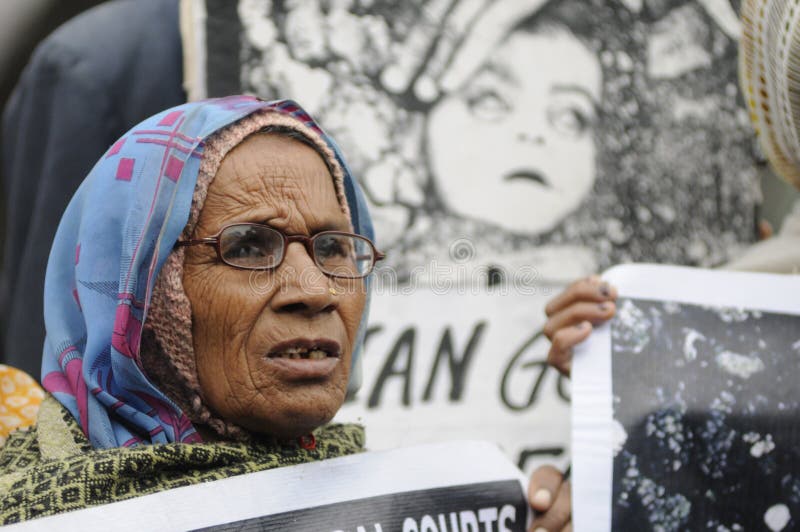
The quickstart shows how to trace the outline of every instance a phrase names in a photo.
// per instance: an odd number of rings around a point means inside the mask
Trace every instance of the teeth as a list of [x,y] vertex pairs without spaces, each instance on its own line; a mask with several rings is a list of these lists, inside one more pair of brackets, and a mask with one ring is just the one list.
[[308,353],[308,358],[312,359],[313,360],[319,360],[327,358],[327,353],[321,350],[317,349],[313,350]]
[[272,353],[268,356],[271,358],[305,359],[318,360],[324,359],[328,357],[328,353],[321,349],[315,349],[308,351],[301,348],[291,348],[283,352]]

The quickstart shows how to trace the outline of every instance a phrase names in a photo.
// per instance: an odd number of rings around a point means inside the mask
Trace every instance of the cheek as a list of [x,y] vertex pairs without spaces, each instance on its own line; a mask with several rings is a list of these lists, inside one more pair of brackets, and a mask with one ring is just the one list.
[[463,103],[457,97],[449,97],[444,100],[432,110],[429,116],[427,129],[428,141],[431,147],[431,155],[435,163],[438,159],[449,160],[454,152],[454,148],[465,140],[465,135],[469,135],[470,128],[464,127],[472,122],[468,111]]
[[339,308],[339,314],[345,328],[347,337],[350,343],[350,349],[351,355],[366,302],[366,297],[364,285],[360,283],[358,285],[346,286],[341,286],[336,289],[345,292],[341,297]]
[[491,121],[479,119],[472,114],[464,101],[456,97],[452,97],[442,102],[431,114],[428,129],[431,167],[437,183],[447,193],[459,194],[465,187],[465,181],[471,186],[478,186],[486,182],[496,183],[500,170],[513,166],[520,166],[521,162],[530,155],[531,150],[516,150],[514,136],[517,132],[507,117]]
[[548,147],[548,157],[542,159],[542,163],[550,168],[554,178],[579,185],[593,182],[595,177],[595,162],[596,152],[594,140],[591,132],[585,132],[581,138],[577,139],[554,136]]
[[596,153],[594,140],[591,131],[582,140],[578,142],[574,151],[576,155],[577,163],[574,178],[578,185],[587,188],[591,187],[596,177],[595,159]]
[[250,289],[247,278],[247,272],[216,266],[202,268],[187,268],[184,277],[184,287],[192,305],[193,339],[198,374],[202,384],[212,386],[223,384],[220,374],[239,381],[237,373],[245,370],[246,362],[241,355],[248,336],[261,310],[260,300]]

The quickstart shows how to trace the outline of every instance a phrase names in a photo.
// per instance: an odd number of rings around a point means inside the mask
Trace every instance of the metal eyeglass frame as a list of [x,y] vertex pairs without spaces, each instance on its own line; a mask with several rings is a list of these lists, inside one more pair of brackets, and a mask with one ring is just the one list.
[[[295,242],[301,243],[318,268],[326,275],[330,277],[346,279],[363,279],[373,271],[376,263],[386,257],[385,253],[379,251],[371,240],[365,236],[343,231],[322,231],[311,236],[301,235],[288,235],[268,225],[249,222],[239,222],[225,225],[213,236],[176,242],[174,247],[185,247],[197,245],[209,245],[213,246],[220,261],[229,266],[237,269],[269,271],[278,268],[285,259],[287,249],[290,243]],[[228,229],[237,226],[254,226],[267,229],[276,233],[282,237],[283,245],[280,257],[275,265],[266,267],[250,267],[233,264],[223,257],[220,242],[221,235]],[[314,252],[314,242],[319,236],[332,235],[343,235],[357,238],[367,242],[372,250],[372,264],[367,272],[359,276],[348,276],[331,273],[325,270],[323,266],[318,262]]]

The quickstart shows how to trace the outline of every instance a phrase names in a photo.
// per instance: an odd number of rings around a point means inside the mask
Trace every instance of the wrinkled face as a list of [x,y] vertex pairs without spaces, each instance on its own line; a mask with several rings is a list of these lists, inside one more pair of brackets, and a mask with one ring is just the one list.
[[[268,273],[235,269],[219,261],[212,245],[187,247],[183,284],[192,306],[194,348],[203,401],[219,416],[255,432],[289,438],[304,435],[332,418],[345,398],[353,347],[365,302],[363,280],[333,280],[322,274],[301,243],[289,244],[282,265]],[[349,221],[337,201],[331,176],[321,157],[309,147],[297,141],[273,134],[252,135],[226,155],[209,189],[193,238],[213,236],[225,225],[236,222],[262,222],[285,233],[311,235],[324,230],[350,230]]]
[[538,35],[517,31],[498,47],[485,64],[464,87],[444,99],[431,113],[428,132],[432,167],[436,183],[448,207],[458,214],[490,222],[517,233],[538,233],[551,229],[580,204],[589,192],[594,181],[595,149],[593,134],[597,103],[600,99],[602,72],[595,54],[565,28],[555,27]]

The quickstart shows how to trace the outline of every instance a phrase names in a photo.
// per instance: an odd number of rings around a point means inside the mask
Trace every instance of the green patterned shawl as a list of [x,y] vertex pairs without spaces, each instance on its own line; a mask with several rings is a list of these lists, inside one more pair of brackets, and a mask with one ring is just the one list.
[[37,426],[26,432],[19,431],[12,434],[0,451],[0,525],[117,501],[178,487],[279,467],[347,455],[363,451],[364,429],[357,425],[331,425],[320,428],[314,434],[317,442],[314,450],[303,449],[296,443],[211,443],[191,444],[173,443],[143,446],[132,448],[93,449],[71,414],[49,395],[41,405]]

